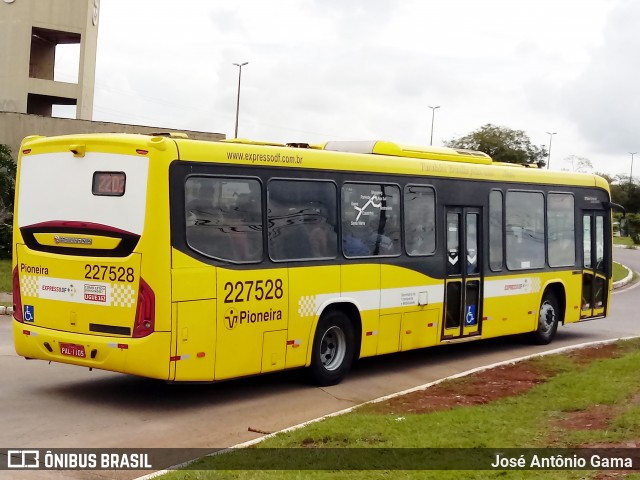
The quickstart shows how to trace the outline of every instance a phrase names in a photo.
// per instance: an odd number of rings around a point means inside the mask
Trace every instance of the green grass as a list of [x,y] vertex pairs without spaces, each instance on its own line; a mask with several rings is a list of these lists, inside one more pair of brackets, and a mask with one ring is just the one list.
[[0,292],[11,292],[12,290],[11,260],[0,260]]
[[[509,397],[478,406],[456,408],[424,414],[412,414],[400,411],[393,413],[375,413],[383,411],[373,405],[366,405],[349,414],[331,418],[288,433],[279,434],[259,444],[257,448],[199,460],[187,470],[167,474],[163,479],[199,479],[203,480],[224,478],[243,479],[323,479],[336,478],[336,471],[269,471],[269,461],[275,454],[287,457],[295,454],[286,452],[288,448],[304,448],[322,455],[322,451],[312,447],[339,449],[324,452],[349,452],[344,448],[468,448],[470,453],[482,448],[540,448],[549,447],[566,448],[589,444],[602,444],[640,440],[640,374],[640,339],[617,343],[619,347],[615,358],[599,359],[586,364],[574,361],[570,355],[555,355],[532,360],[536,367],[541,368],[549,375],[545,381],[523,394]],[[432,471],[428,470],[391,472],[382,470],[350,471],[339,471],[339,478],[358,479],[409,478],[502,478],[589,479],[597,477],[594,471],[519,471],[467,470],[463,472],[451,470]],[[568,430],[557,423],[574,412],[584,411],[599,405],[616,413],[604,429]],[[224,470],[225,466],[233,465],[233,454],[252,461],[252,470]],[[338,460],[334,470],[342,470],[345,466]],[[256,471],[262,464],[267,471]],[[639,478],[635,475],[626,478]]]
[[619,281],[625,278],[628,274],[628,273],[627,269],[623,268],[622,265],[616,262],[613,262],[613,269],[612,274],[613,280],[614,282]]
[[633,242],[631,238],[631,237],[612,236],[614,245],[618,245],[633,246]]

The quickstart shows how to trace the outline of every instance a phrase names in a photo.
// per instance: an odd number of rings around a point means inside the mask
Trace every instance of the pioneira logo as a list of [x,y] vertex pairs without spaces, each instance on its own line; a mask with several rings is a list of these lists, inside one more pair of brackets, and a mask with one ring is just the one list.
[[229,330],[233,330],[238,325],[246,325],[272,321],[277,321],[282,320],[282,310],[274,310],[270,308],[268,310],[255,312],[246,310],[237,311],[234,307],[228,309],[224,316],[224,325]]
[[92,245],[92,239],[90,238],[71,237],[55,235],[54,240],[56,244],[64,244],[85,245]]

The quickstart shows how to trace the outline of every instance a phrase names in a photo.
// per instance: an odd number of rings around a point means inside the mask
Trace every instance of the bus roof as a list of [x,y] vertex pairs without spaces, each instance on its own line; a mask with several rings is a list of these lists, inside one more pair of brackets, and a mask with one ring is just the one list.
[[324,150],[355,153],[361,153],[427,159],[484,164],[491,164],[492,160],[490,156],[485,153],[477,151],[465,149],[457,149],[442,147],[430,147],[407,145],[402,145],[386,141],[334,141],[324,144]]
[[[32,136],[24,139],[21,150],[32,148],[36,150],[70,150],[79,143],[92,144],[100,149],[119,146],[128,145],[144,149],[165,151],[173,143],[178,147],[179,159],[188,161],[242,164],[249,166],[265,166],[303,168],[426,176],[449,177],[473,180],[487,180],[511,183],[553,184],[598,187],[608,191],[609,187],[607,180],[593,174],[551,171],[532,165],[521,166],[492,161],[489,155],[478,151],[440,147],[402,145],[386,141],[332,141],[321,144],[293,143],[285,144],[237,139],[218,141],[193,140],[176,135],[107,134],[98,133],[49,137]],[[88,146],[87,153],[93,149]]]

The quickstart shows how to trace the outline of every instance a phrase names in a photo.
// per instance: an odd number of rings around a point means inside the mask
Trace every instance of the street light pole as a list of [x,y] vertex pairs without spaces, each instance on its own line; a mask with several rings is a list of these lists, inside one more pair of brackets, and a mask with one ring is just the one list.
[[549,169],[550,163],[551,153],[552,139],[553,135],[557,134],[557,132],[545,132],[550,135],[549,142],[548,156],[547,165],[547,169]]
[[631,155],[631,162],[630,177],[629,184],[632,185],[633,181],[632,182],[633,174],[633,165],[634,155],[638,152],[629,152]]
[[238,125],[239,113],[240,95],[241,77],[242,67],[248,64],[248,62],[245,62],[241,63],[234,63],[232,64],[239,67],[238,85],[237,94],[236,116],[235,121],[235,138],[239,137],[238,136]]
[[434,120],[435,114],[435,110],[441,107],[439,106],[429,106],[428,108],[432,109],[432,117],[431,128],[430,145],[431,147],[433,140]]

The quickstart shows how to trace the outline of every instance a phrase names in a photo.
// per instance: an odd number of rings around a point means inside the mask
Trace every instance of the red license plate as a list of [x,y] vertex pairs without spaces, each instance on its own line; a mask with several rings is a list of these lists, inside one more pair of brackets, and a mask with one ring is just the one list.
[[79,345],[66,343],[60,343],[60,351],[62,355],[70,356],[75,357],[82,358],[86,358],[85,349],[83,345]]

